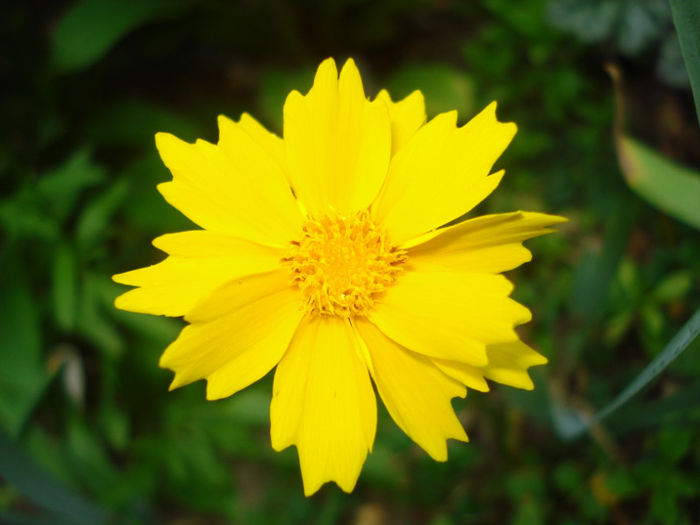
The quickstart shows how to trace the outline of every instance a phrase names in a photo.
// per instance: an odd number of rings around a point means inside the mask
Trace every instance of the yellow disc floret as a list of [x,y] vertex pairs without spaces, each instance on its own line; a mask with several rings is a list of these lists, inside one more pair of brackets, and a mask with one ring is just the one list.
[[398,275],[402,271],[401,264],[406,261],[406,252],[388,242],[385,232],[373,223],[367,211],[363,211],[349,217],[327,215],[319,219],[309,219],[304,223],[302,239],[292,242],[292,247],[282,260],[291,267],[293,279],[303,295],[310,312],[321,315],[346,317],[367,315],[376,299],[386,288],[394,283]]

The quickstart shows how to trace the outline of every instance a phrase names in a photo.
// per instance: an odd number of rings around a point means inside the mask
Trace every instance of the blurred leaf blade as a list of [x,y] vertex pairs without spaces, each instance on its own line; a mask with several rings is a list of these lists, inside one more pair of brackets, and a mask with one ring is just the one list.
[[55,64],[61,71],[76,71],[87,67],[101,58],[123,37],[137,27],[172,10],[173,6],[184,5],[184,3],[171,3],[158,0],[141,0],[137,2],[125,2],[118,0],[84,0],[74,5],[61,19],[53,36],[53,51]]
[[560,436],[566,440],[574,439],[582,434],[596,422],[604,419],[624,405],[633,397],[648,385],[681,354],[685,351],[700,333],[700,310],[698,310],[671,340],[655,359],[650,362],[620,394],[603,408],[593,415],[589,417],[560,403],[554,404],[552,412],[555,428]]
[[0,475],[20,492],[36,504],[62,517],[61,523],[80,525],[96,525],[107,523],[110,517],[106,511],[94,505],[60,483],[39,466],[15,443],[0,433]]
[[85,150],[79,150],[68,158],[65,162],[55,169],[43,175],[35,186],[38,193],[57,219],[62,221],[69,214],[81,192],[103,181],[105,177],[105,171],[103,167],[94,163],[89,152]]
[[78,288],[76,263],[74,253],[69,244],[63,243],[57,249],[53,263],[53,285],[52,289],[54,313],[58,326],[63,330],[68,331],[72,330],[75,324],[76,318]]
[[621,135],[618,140],[618,158],[625,179],[629,186],[643,199],[677,219],[696,228],[700,227],[700,174],[674,162],[625,135]]
[[97,240],[107,227],[112,216],[117,210],[127,195],[129,188],[129,181],[125,179],[120,179],[100,195],[94,198],[90,204],[86,207],[78,222],[77,227],[76,236],[80,245],[84,247],[88,247]]
[[697,117],[700,125],[700,3],[694,0],[670,0],[673,21],[679,37],[682,55],[687,69],[694,97]]
[[609,287],[622,258],[633,228],[634,220],[637,214],[637,207],[627,199],[621,198],[617,203],[615,210],[610,216],[616,219],[607,221],[602,247],[594,246],[582,256],[575,273],[574,287],[572,297],[572,308],[574,312],[588,321],[602,312],[600,307],[604,302],[609,291]]
[[0,265],[3,269],[3,278],[0,282],[0,350],[2,357],[2,366],[0,366],[0,424],[13,436],[18,435],[30,413],[43,392],[49,379],[42,362],[42,343],[40,337],[40,324],[38,307],[21,270],[9,257],[7,252],[0,261]]

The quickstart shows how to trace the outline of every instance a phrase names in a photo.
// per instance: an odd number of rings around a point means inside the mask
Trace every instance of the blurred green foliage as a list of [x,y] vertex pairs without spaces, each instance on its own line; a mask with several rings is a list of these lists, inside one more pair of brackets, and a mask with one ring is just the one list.
[[[5,436],[0,438],[0,523],[99,523],[412,524],[697,524],[700,493],[700,345],[696,342],[645,392],[579,440],[569,444],[558,439],[551,420],[552,405],[559,401],[587,413],[605,405],[656,355],[700,305],[700,248],[697,231],[639,198],[622,180],[611,132],[615,104],[603,62],[618,61],[626,78],[627,132],[681,165],[700,167],[700,137],[681,62],[663,65],[677,45],[666,2],[546,0],[272,2],[192,0],[186,2],[86,0],[75,2],[19,2],[5,5],[0,27],[6,45],[0,61],[3,95],[0,99],[0,424]],[[181,321],[116,311],[111,302],[123,289],[108,278],[111,274],[158,261],[162,257],[147,244],[154,236],[192,226],[162,201],[154,186],[170,176],[156,155],[152,134],[165,130],[187,139],[216,139],[216,115],[250,112],[280,132],[282,102],[289,89],[308,90],[315,65],[328,55],[357,58],[370,95],[387,86],[395,98],[422,88],[431,114],[457,107],[462,122],[495,98],[501,118],[518,122],[519,134],[499,164],[509,169],[503,184],[477,212],[499,212],[523,209],[561,213],[572,218],[561,233],[530,242],[536,261],[510,275],[518,284],[515,297],[532,308],[535,321],[523,329],[523,337],[550,357],[550,364],[534,371],[537,389],[527,393],[496,385],[489,394],[472,393],[454,404],[470,435],[471,444],[450,444],[450,461],[437,464],[410,442],[381,409],[377,441],[354,493],[346,496],[331,484],[311,499],[303,498],[295,451],[272,452],[267,435],[271,377],[227,400],[206,402],[201,383],[168,394],[169,372],[157,368],[158,355],[180,330]],[[661,180],[666,200],[693,199]]]

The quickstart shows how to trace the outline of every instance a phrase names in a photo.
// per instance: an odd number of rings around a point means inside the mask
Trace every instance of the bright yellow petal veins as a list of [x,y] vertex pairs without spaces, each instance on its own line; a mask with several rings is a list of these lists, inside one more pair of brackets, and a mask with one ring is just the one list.
[[518,212],[488,215],[471,219],[445,229],[433,239],[408,250],[412,264],[418,267],[425,265],[436,265],[454,271],[497,273],[513,269],[531,260],[531,252],[521,245],[524,240],[556,231],[551,226],[567,221],[564,217],[530,212]]
[[307,210],[317,218],[334,211],[341,215],[348,215],[365,208],[372,202],[385,178],[391,152],[391,128],[386,106],[382,101],[370,102],[366,99],[358,70],[351,58],[346,62],[338,78],[335,62],[328,58],[319,66],[313,86],[306,97],[295,91],[287,97],[284,108],[284,140],[286,148],[286,164],[289,176],[297,196]]
[[382,100],[387,106],[391,123],[391,152],[393,156],[413,137],[418,129],[425,123],[426,119],[425,104],[423,95],[418,89],[400,101],[393,102],[389,94],[386,90],[381,90],[377,95],[376,100]]
[[353,490],[368,452],[372,447],[376,426],[376,403],[367,368],[361,358],[356,334],[349,320],[336,317],[307,317],[302,323],[276,370],[271,407],[271,439],[273,448],[279,451],[293,444],[297,447],[303,480],[305,495],[314,494],[326,481],[335,481],[345,493]]
[[303,314],[299,306],[298,294],[288,286],[287,272],[279,271],[245,277],[227,284],[213,292],[211,296],[199,303],[193,311],[193,317],[197,317],[199,309],[208,317],[212,310],[222,313],[212,319],[193,323],[184,328],[179,336],[166,350],[160,360],[160,366],[172,369],[176,375],[171,385],[173,389],[203,378],[207,378],[207,398],[211,400],[229,396],[253,383],[269,372],[279,361],[286,350]]
[[389,339],[370,323],[362,319],[356,319],[354,323],[368,348],[373,365],[373,378],[379,393],[390,414],[399,427],[433,458],[438,461],[447,461],[446,439],[452,438],[467,442],[467,436],[455,413],[450,401],[454,397],[464,397],[467,389],[443,373],[426,357],[409,351]]
[[115,307],[125,310],[156,315],[177,316],[185,315],[200,300],[227,281],[243,276],[279,268],[282,252],[277,250],[230,236],[206,231],[192,231],[165,235],[154,240],[154,244],[171,255],[158,264],[115,275],[112,279],[119,283],[139,287],[123,294],[116,299]]
[[195,144],[189,144],[167,133],[157,133],[156,144],[164,162],[173,174],[173,181],[159,185],[159,189],[167,201],[200,226],[208,230],[225,233],[271,246],[283,246],[300,231],[303,217],[278,162],[239,125],[224,117],[219,117],[220,139],[217,146],[199,139]]
[[508,297],[513,287],[504,276],[441,271],[407,271],[386,293],[369,318],[386,335],[406,348],[429,356],[456,361],[481,368],[487,364],[486,344],[517,340],[514,326],[530,321],[530,314],[527,309]]
[[496,104],[492,103],[463,127],[456,128],[457,112],[450,112],[439,115],[418,130],[413,138],[392,160],[386,181],[372,209],[374,218],[388,230],[393,242],[401,243],[433,230],[466,213],[490,194],[498,184],[503,175],[502,171],[489,176],[490,171],[498,158],[511,141],[516,131],[516,124],[499,122],[495,115]]

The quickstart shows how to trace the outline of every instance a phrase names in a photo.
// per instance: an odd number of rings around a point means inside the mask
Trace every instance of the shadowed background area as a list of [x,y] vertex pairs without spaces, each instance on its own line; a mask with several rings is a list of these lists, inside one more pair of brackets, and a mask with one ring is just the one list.
[[[77,2],[19,1],[4,6],[0,26],[0,473],[0,522],[10,524],[419,524],[692,524],[700,520],[700,346],[696,340],[645,391],[574,439],[566,435],[570,417],[585,418],[612,401],[667,344],[700,306],[700,135],[690,85],[668,3],[664,0],[408,0],[366,1],[81,0]],[[472,442],[450,443],[448,463],[435,463],[397,428],[380,406],[376,445],[351,496],[328,484],[314,497],[304,499],[295,449],[274,453],[268,438],[272,374],[230,399],[206,402],[203,381],[168,394],[171,373],[157,367],[158,356],[183,326],[180,320],[118,312],[111,303],[125,288],[110,281],[111,274],[160,261],[165,256],[149,245],[152,237],[193,227],[156,192],[155,185],[170,178],[155,149],[153,133],[166,130],[186,140],[217,140],[216,117],[222,113],[236,119],[245,110],[280,134],[284,98],[291,89],[308,90],[316,66],[326,56],[357,59],[369,97],[385,86],[396,100],[419,88],[425,93],[428,116],[458,108],[462,124],[492,100],[499,100],[498,118],[518,123],[519,133],[497,166],[508,170],[501,187],[471,215],[525,209],[569,216],[560,232],[527,242],[535,261],[507,275],[517,283],[515,298],[532,308],[534,321],[521,329],[522,338],[549,357],[550,363],[531,372],[537,388],[530,393],[495,384],[488,395],[473,391],[453,404]]]

